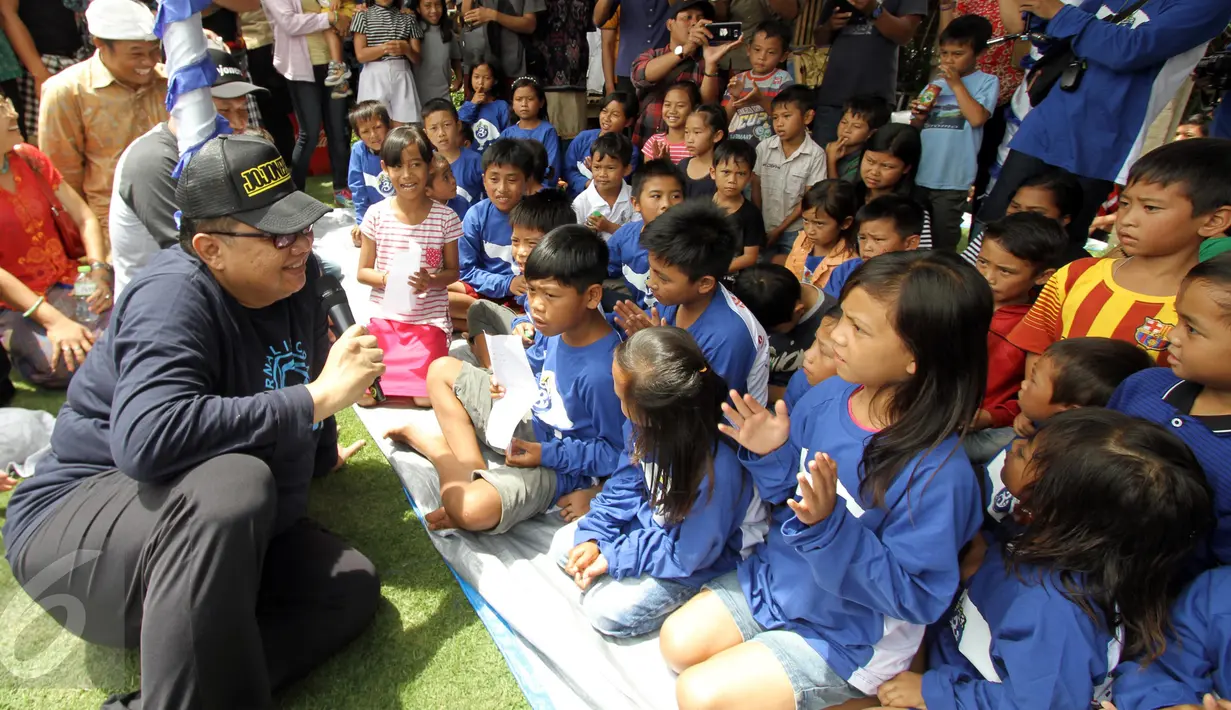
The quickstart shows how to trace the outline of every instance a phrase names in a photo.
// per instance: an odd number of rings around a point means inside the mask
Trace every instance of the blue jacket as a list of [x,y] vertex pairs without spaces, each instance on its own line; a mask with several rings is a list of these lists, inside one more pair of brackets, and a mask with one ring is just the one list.
[[538,126],[529,130],[521,128],[518,124],[513,123],[501,133],[501,138],[526,139],[541,143],[546,150],[548,159],[548,172],[543,182],[544,186],[551,188],[556,186],[557,179],[561,174],[560,140],[553,125],[544,120],[540,122]]
[[469,148],[463,148],[457,160],[451,162],[451,168],[457,184],[457,195],[465,200],[468,207],[473,205],[485,198],[482,158],[478,152]]
[[356,223],[361,225],[369,207],[394,195],[394,189],[387,177],[382,181],[381,158],[372,152],[363,141],[357,141],[351,148],[348,172],[348,186],[351,191]]
[[[1210,539],[1211,552],[1223,564],[1231,564],[1231,417],[1193,417],[1190,412],[1193,400],[1202,388],[1199,384],[1179,379],[1169,368],[1154,367],[1134,374],[1121,383],[1108,403],[1107,407],[1162,425],[1185,442],[1196,456],[1214,493],[1214,510],[1216,517],[1216,527]],[[1206,558],[1202,567],[1209,566]]]
[[1124,184],[1150,124],[1202,56],[1208,42],[1219,34],[1231,20],[1231,3],[1206,0],[1148,0],[1127,24],[1117,26],[1099,19],[1129,5],[1134,0],[1083,0],[1079,6],[1064,6],[1046,25],[1047,36],[1071,40],[1075,53],[1089,65],[1076,92],[1065,92],[1057,86],[1026,116],[1009,147],[1081,176]]
[[618,469],[591,504],[590,512],[579,520],[575,540],[577,545],[593,539],[608,562],[608,574],[617,579],[651,576],[697,587],[735,568],[740,559],[742,540],[741,524],[752,497],[753,485],[739,461],[735,450],[725,443],[719,443],[713,466],[712,488],[709,477],[702,479],[694,505],[680,524],[668,526],[649,504],[644,466],[630,462],[632,425],[626,422],[624,427],[625,445],[620,457]]
[[[592,179],[590,172],[585,166],[585,160],[590,157],[593,144],[601,133],[601,129],[589,129],[580,133],[570,142],[561,166],[562,175],[568,184],[568,195],[574,199],[586,189],[588,181]],[[635,149],[632,152],[632,161],[631,165],[634,171],[640,162],[641,155],[639,150]]]
[[834,268],[825,286],[822,290],[826,294],[836,299],[840,299],[843,288],[853,272],[864,263],[862,258],[856,258],[841,264]]
[[473,138],[472,148],[482,155],[490,143],[501,137],[503,132],[509,125],[510,108],[508,103],[501,99],[495,99],[486,103],[477,106],[471,101],[464,102],[458,111],[460,120],[471,127]]
[[645,223],[640,220],[634,220],[620,227],[608,240],[609,258],[608,273],[610,277],[623,277],[634,302],[643,309],[653,306],[656,302],[652,295],[648,292],[647,283],[649,272],[648,251],[641,247],[639,239]]
[[458,245],[461,280],[470,285],[482,295],[492,298],[508,297],[510,284],[514,277],[511,243],[512,229],[506,214],[501,212],[488,198],[469,208],[463,221],[463,235]]
[[1007,571],[1000,546],[991,541],[983,563],[947,615],[929,630],[928,669],[923,677],[922,695],[929,710],[953,710],[972,708],[1087,708],[1096,696],[1105,701],[1111,671],[1119,661],[1120,644],[1102,623],[1096,623],[1077,605],[1064,596],[1060,575],[1031,566],[1018,571]]
[[788,407],[788,411],[793,411],[795,407],[805,394],[810,390],[811,386],[807,379],[807,375],[801,366],[791,377],[784,393],[783,398]]
[[[532,370],[537,377],[541,372],[546,354],[546,346],[547,338],[535,328],[533,342],[526,350],[526,355]],[[511,325],[515,328],[521,323],[532,323],[531,317],[524,311],[528,311],[528,297],[524,294],[515,297],[514,299],[524,312],[514,317]]]
[[[856,387],[834,376],[807,391],[791,414],[789,441],[762,458],[741,449],[740,458],[754,478],[760,498],[776,506],[767,541],[739,566],[739,580],[757,621],[767,629],[784,629],[800,634],[839,676],[867,694],[874,694],[878,685],[909,666],[926,627],[945,614],[959,586],[958,552],[975,534],[981,521],[979,485],[956,435],[949,437],[934,450],[910,461],[888,489],[885,507],[876,508],[860,490],[862,456],[870,434],[849,417],[848,406]],[[803,525],[784,502],[797,494],[796,474],[819,452],[827,453],[836,463],[842,497],[831,516],[813,526]]]
[[624,419],[618,397],[615,393],[611,370],[614,351],[621,341],[614,331],[598,341],[581,349],[563,343],[563,336],[547,337],[544,360],[539,377],[539,396],[532,408],[535,438],[542,445],[541,464],[557,472],[557,497],[590,485],[590,478],[611,476],[616,470],[623,442],[622,426]]
[[[769,358],[768,339],[762,327],[750,311],[723,286],[719,285],[704,312],[687,329],[710,363],[731,389],[750,394],[764,405],[768,400]],[[679,306],[667,306],[659,309],[660,316],[670,325],[675,325]]]
[[1130,661],[1119,666],[1114,687],[1114,702],[1119,710],[1150,710],[1184,704],[1200,705],[1204,694],[1213,693],[1224,699],[1231,697],[1231,567],[1222,567],[1207,572],[1196,579],[1181,595],[1172,609],[1173,633],[1168,634],[1165,652],[1159,659],[1146,666]]

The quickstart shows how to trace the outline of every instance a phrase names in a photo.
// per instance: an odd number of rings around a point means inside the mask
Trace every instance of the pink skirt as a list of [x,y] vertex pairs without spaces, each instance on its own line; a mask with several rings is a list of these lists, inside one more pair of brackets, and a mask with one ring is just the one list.
[[426,379],[429,366],[435,360],[448,354],[448,336],[442,329],[429,325],[410,324],[394,320],[374,318],[369,321],[368,331],[375,337],[384,353],[385,374],[381,378],[382,388],[386,395],[400,397],[427,397]]

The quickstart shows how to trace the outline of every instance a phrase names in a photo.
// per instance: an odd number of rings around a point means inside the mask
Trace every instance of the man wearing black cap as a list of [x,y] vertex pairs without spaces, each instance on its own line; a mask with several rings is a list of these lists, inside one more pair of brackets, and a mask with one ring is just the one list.
[[[116,168],[109,211],[109,231],[111,235],[111,263],[115,272],[115,293],[117,297],[140,268],[156,253],[177,243],[178,229],[174,217],[176,180],[171,176],[179,158],[176,127],[174,118],[159,124],[129,145],[120,158]],[[247,96],[265,90],[244,80],[238,62],[226,51],[210,48],[208,53],[216,66],[218,74],[211,91],[216,110],[226,119],[234,134],[243,134],[248,128]]]
[[719,80],[718,63],[725,55],[741,43],[737,41],[718,46],[710,46],[711,33],[704,27],[713,21],[715,10],[710,0],[682,0],[671,7],[666,25],[669,33],[667,46],[645,51],[632,63],[631,78],[640,98],[641,113],[634,128],[633,139],[638,146],[653,135],[667,130],[662,118],[662,105],[668,86],[681,81],[692,81],[700,87],[703,103],[714,103],[721,97],[723,84]]
[[319,266],[312,252],[312,226],[329,208],[294,188],[287,167],[272,143],[250,136],[224,136],[209,141],[184,169],[176,192],[182,215],[181,244],[158,253],[117,302],[110,326],[77,374],[53,435],[50,453],[10,499],[4,535],[7,559],[19,584],[65,628],[92,643],[141,648],[141,692],[110,699],[104,707],[264,708],[271,704],[271,693],[308,672],[362,632],[373,616],[380,596],[377,575],[369,559],[306,517],[309,481],[341,464],[333,415],[356,401],[384,370],[374,338],[355,325],[329,347],[325,317],[315,288]]

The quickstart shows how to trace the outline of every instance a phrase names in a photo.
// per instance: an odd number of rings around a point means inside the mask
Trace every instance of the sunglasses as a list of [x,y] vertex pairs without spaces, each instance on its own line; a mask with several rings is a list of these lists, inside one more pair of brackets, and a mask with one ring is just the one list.
[[271,240],[276,249],[283,250],[292,246],[301,236],[310,239],[314,238],[312,226],[302,231],[290,234],[272,234],[264,232],[239,232],[211,231],[210,234],[236,237],[253,238],[261,238]]

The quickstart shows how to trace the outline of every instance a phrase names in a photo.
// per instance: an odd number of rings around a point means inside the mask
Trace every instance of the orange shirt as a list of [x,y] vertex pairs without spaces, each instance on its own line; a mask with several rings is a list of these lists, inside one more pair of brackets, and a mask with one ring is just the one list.
[[156,75],[150,84],[136,90],[118,82],[102,62],[97,51],[89,59],[66,69],[50,78],[43,87],[39,119],[39,147],[61,173],[65,182],[82,196],[98,218],[106,235],[113,177],[119,158],[128,145],[168,117],[164,104],[167,82],[161,66],[155,68]]
[[[58,283],[71,284],[76,277],[78,263],[68,258],[51,212],[51,206],[44,194],[40,181],[46,179],[54,191],[61,182],[60,174],[45,155],[31,146],[23,146],[23,158],[10,153],[9,160],[16,188],[11,192],[0,188],[0,233],[4,234],[4,239],[0,241],[0,266],[37,294],[42,294],[51,286]],[[35,166],[33,171],[26,158]]]
[[1167,365],[1168,335],[1177,322],[1174,297],[1151,296],[1130,291],[1116,284],[1111,276],[1118,259],[1085,258],[1075,261],[1059,269],[1047,283],[1030,311],[1009,335],[1009,342],[1030,353],[1040,354],[1052,343],[1065,338],[1082,337],[1105,337],[1135,343],[1162,365]]

